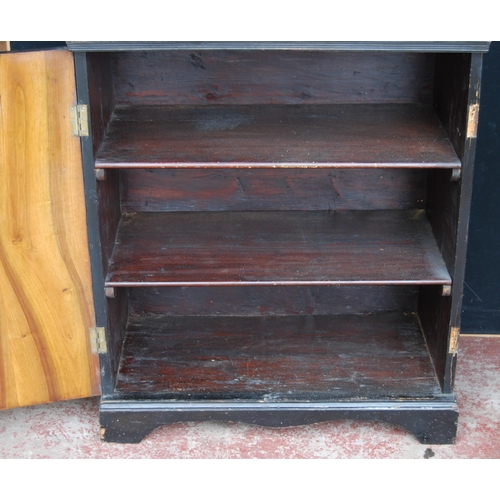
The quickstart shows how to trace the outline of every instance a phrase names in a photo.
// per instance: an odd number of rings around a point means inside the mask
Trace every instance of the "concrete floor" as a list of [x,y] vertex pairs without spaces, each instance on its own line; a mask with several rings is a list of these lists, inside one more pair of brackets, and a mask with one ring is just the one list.
[[49,404],[0,412],[0,458],[228,458],[433,458],[500,458],[500,337],[463,336],[460,340],[460,349],[456,382],[456,392],[460,413],[457,443],[453,445],[421,445],[407,431],[384,424],[345,421],[324,423],[291,428],[264,428],[242,424],[204,423],[175,424],[158,429],[139,444],[129,445],[104,443],[99,440],[98,398]]

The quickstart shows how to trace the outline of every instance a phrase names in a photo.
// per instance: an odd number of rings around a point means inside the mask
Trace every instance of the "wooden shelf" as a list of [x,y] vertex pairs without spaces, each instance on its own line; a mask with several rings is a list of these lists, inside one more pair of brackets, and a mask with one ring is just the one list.
[[146,394],[148,398],[183,399],[246,399],[268,401],[307,401],[346,397],[433,398],[442,395],[415,313],[385,313],[363,316],[359,315],[255,317],[191,317],[141,316],[129,318],[114,394],[122,393],[128,397],[137,394]]
[[450,284],[451,280],[434,239],[430,225],[423,210],[363,211],[350,211],[190,212],[166,213],[124,213],[120,222],[106,281],[106,285],[111,287],[197,285],[304,285]]
[[339,105],[254,105],[227,106],[215,105],[193,106],[116,106],[96,159],[96,168],[223,168],[271,167],[360,168],[459,168],[461,164],[432,107],[418,104],[343,104]]

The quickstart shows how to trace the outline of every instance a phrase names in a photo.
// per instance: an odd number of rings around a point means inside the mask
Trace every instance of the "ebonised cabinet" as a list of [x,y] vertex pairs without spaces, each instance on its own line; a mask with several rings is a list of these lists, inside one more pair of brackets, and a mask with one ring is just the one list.
[[136,443],[156,427],[176,421],[215,419],[278,426],[348,418],[386,421],[407,428],[423,443],[451,443],[455,440],[458,412],[453,390],[480,89],[481,60],[488,43],[149,43],[67,42],[74,53],[79,104],[89,105],[90,136],[81,138],[97,326],[105,327],[106,347],[100,346],[102,384],[101,419],[103,440]]

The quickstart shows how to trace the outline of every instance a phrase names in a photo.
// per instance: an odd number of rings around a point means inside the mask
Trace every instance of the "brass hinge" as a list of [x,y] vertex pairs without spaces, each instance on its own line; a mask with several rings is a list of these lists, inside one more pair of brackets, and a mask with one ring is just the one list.
[[473,138],[477,137],[477,133],[479,114],[479,104],[474,104],[469,106],[469,112],[467,130],[467,138]]
[[75,136],[85,137],[89,135],[88,120],[88,105],[76,105],[71,107],[70,111],[72,130],[72,134]]
[[449,348],[448,352],[451,354],[457,354],[458,350],[458,344],[460,332],[460,329],[457,327],[453,327],[452,326],[450,335]]
[[90,328],[91,348],[93,354],[102,354],[107,353],[106,333],[104,327],[93,327],[95,328]]

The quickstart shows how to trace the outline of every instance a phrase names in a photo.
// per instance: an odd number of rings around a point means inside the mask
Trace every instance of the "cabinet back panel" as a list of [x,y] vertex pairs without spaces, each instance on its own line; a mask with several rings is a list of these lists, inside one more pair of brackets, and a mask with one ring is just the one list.
[[405,209],[424,208],[427,171],[414,169],[216,169],[123,169],[121,174],[122,211],[213,211],[236,210],[352,210]]
[[390,311],[415,311],[418,292],[418,288],[414,286],[385,286],[381,287],[361,286],[245,286],[245,287],[140,287],[129,289],[129,312],[132,316],[148,314],[178,316],[246,316],[291,315],[313,314],[317,315],[334,314],[365,314]]
[[354,52],[270,51],[206,51],[198,53],[186,51],[162,52],[149,51],[145,52],[123,52],[113,54],[113,70],[115,81],[115,95],[117,104],[299,104],[375,102],[383,103],[396,102],[409,102],[432,103],[435,58],[434,54],[412,53]]

